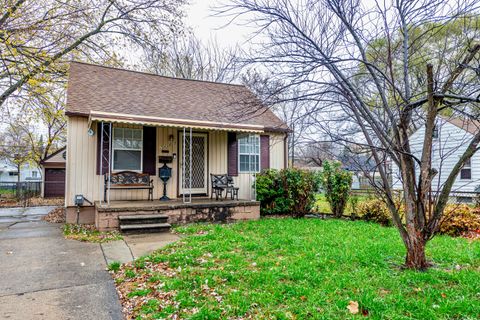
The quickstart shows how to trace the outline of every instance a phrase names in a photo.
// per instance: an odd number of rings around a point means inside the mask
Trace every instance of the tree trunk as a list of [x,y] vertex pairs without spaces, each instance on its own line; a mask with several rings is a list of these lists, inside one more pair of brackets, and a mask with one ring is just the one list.
[[411,236],[406,240],[405,244],[407,251],[405,262],[405,267],[409,269],[421,270],[422,271],[427,269],[432,265],[426,260],[425,249],[426,243],[421,237],[421,233],[416,236]]

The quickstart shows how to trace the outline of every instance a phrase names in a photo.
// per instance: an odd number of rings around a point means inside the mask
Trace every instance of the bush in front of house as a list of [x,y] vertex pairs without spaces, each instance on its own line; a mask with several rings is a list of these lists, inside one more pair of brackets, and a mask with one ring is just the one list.
[[310,212],[313,207],[315,200],[315,196],[319,187],[319,177],[315,172],[294,168],[289,168],[278,171],[273,169],[265,170],[257,175],[256,182],[257,200],[261,201],[261,211],[262,215],[291,215],[297,217],[301,217]]
[[357,207],[357,215],[363,219],[367,221],[378,223],[384,226],[388,226],[392,225],[391,215],[384,201],[380,199],[369,199],[371,200],[366,200],[359,203]]
[[445,209],[443,217],[441,221],[440,226],[439,233],[446,234],[452,236],[460,236],[464,235],[469,232],[480,232],[480,208],[472,208],[467,205],[448,205]]
[[324,161],[322,165],[322,170],[320,174],[320,185],[325,194],[326,199],[329,204],[333,214],[337,217],[341,217],[342,216],[348,201],[352,183],[352,173],[343,169],[339,161]]

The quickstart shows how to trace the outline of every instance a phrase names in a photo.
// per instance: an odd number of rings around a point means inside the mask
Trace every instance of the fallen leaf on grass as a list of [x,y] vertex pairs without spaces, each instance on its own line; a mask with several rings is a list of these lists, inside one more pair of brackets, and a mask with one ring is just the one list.
[[379,295],[382,297],[384,297],[391,293],[391,291],[383,288],[382,287],[379,291]]
[[358,314],[359,310],[359,305],[357,301],[350,301],[347,307],[347,308],[351,314]]

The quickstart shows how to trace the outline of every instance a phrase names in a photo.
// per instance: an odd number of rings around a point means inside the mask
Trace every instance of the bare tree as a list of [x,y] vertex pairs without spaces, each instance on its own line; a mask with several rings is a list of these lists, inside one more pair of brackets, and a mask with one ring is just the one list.
[[[247,69],[241,76],[241,82],[259,97],[265,105],[271,106],[272,110],[287,124],[290,129],[288,145],[290,165],[294,166],[295,157],[299,155],[297,148],[301,147],[306,142],[310,127],[309,116],[316,108],[316,104],[311,101],[302,99],[302,93],[294,89],[290,90],[285,90],[285,84],[282,80],[275,81],[273,77],[267,74],[263,74],[257,70],[253,69]],[[237,61],[237,65],[244,65],[243,57],[239,57]]]
[[[479,148],[480,130],[476,131],[451,171],[433,203],[428,201],[432,180],[438,172],[432,165],[432,142],[435,120],[438,114],[447,112],[454,116],[473,119],[479,102],[478,64],[480,45],[474,41],[478,38],[478,28],[468,28],[468,32],[449,32],[458,21],[470,26],[478,21],[478,9],[475,1],[451,2],[436,0],[395,0],[384,2],[375,2],[370,7],[357,0],[301,0],[293,2],[286,0],[231,0],[231,4],[222,8],[221,13],[235,17],[244,14],[259,26],[259,34],[270,39],[252,55],[250,63],[260,63],[279,79],[285,81],[285,89],[299,88],[303,99],[318,103],[317,112],[310,114],[311,121],[334,141],[357,145],[368,149],[377,166],[382,182],[378,192],[384,199],[407,250],[405,267],[424,270],[430,266],[425,255],[425,245],[436,233],[453,184],[461,168]],[[403,192],[404,221],[399,212],[384,164],[387,159],[399,167]],[[410,135],[418,123],[425,123],[424,145],[420,156],[416,156],[412,150]],[[455,35],[454,41],[445,40],[440,47],[435,37],[440,33],[447,37]]]
[[2,8],[0,15],[0,82],[0,107],[11,96],[21,89],[35,88],[50,79],[51,75],[67,72],[66,66],[59,61],[75,58],[89,58],[96,61],[99,56],[102,60],[118,58],[111,51],[112,47],[124,45],[126,41],[143,46],[152,46],[168,40],[172,33],[182,26],[181,20],[182,16],[181,7],[187,2],[183,0],[63,0],[43,0],[39,1],[27,0],[2,0],[0,4]]
[[236,62],[238,53],[237,48],[223,48],[214,39],[205,44],[193,35],[179,37],[167,45],[160,44],[153,48],[148,48],[142,60],[142,67],[149,72],[161,75],[190,79],[230,83],[237,79],[239,75],[240,68]]

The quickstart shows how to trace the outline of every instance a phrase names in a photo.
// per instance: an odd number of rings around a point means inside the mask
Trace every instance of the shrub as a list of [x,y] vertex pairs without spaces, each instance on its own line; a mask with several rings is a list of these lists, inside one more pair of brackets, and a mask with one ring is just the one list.
[[293,168],[289,168],[280,171],[271,169],[258,174],[256,181],[257,198],[261,203],[261,212],[263,215],[280,214],[286,214],[301,217],[310,212],[315,202],[315,195],[319,186],[319,182],[318,175],[311,171],[304,170]]
[[360,217],[365,220],[375,222],[385,226],[389,226],[392,224],[390,211],[388,209],[384,201],[377,199],[372,199],[370,200],[363,201],[356,207],[358,208],[357,212]]
[[445,209],[443,217],[440,226],[439,233],[446,234],[452,236],[460,236],[466,233],[480,230],[480,209],[477,208],[473,209],[466,205],[448,205]]
[[357,210],[360,198],[356,195],[351,195],[349,199],[349,202],[351,211],[351,215],[354,220],[356,218]]
[[322,171],[320,174],[320,183],[325,195],[327,201],[330,205],[333,214],[337,217],[342,216],[349,197],[352,181],[352,174],[349,172],[341,168],[341,163],[337,161],[324,161],[322,165]]

